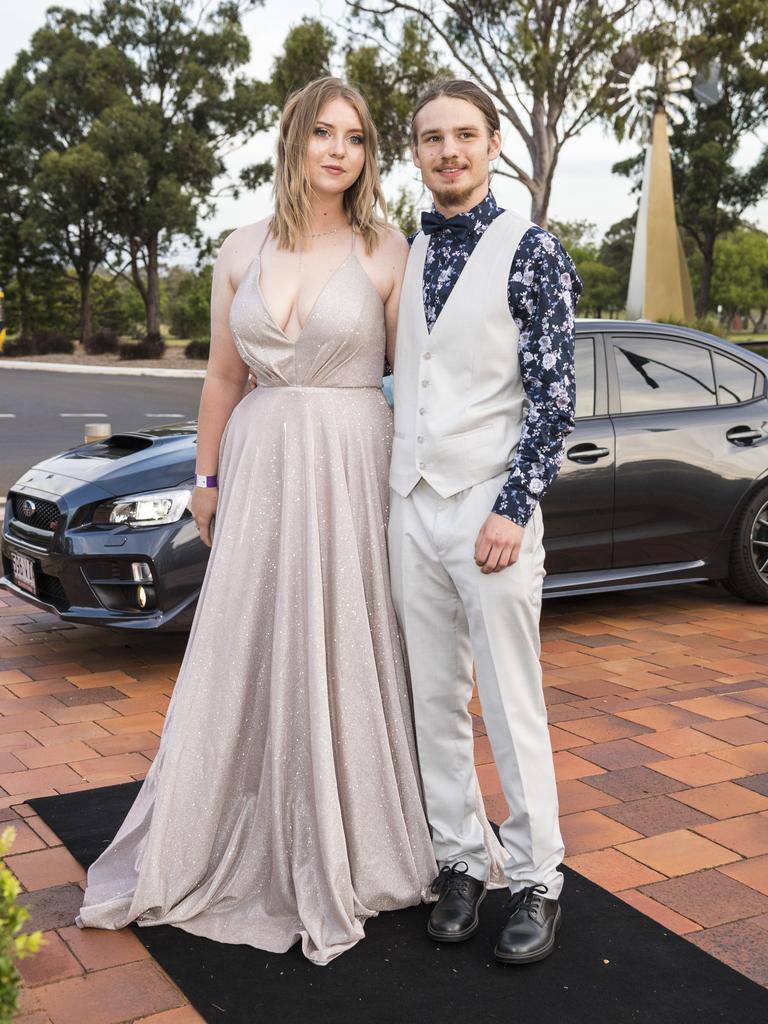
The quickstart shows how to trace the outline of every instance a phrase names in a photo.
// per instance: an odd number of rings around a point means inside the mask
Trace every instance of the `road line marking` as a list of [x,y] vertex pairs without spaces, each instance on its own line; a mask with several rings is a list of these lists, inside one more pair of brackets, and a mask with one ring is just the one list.
[[16,414],[10,413],[0,413],[0,418],[16,418]]
[[185,418],[184,414],[170,413],[145,413],[145,417],[150,418]]
[[63,412],[58,414],[60,417],[69,418],[80,418],[97,417],[106,418],[107,414],[101,413],[71,413]]

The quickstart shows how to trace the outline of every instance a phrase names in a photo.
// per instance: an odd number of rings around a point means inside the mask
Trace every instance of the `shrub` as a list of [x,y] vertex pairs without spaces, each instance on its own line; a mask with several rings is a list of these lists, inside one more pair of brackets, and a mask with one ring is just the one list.
[[8,825],[0,836],[0,1024],[11,1024],[18,1002],[21,979],[15,961],[36,952],[45,941],[40,930],[29,934],[17,934],[31,915],[25,907],[15,905],[20,891],[19,882],[1,859],[10,851],[16,835],[16,829]]
[[61,331],[51,330],[33,332],[32,343],[35,354],[73,354],[74,350],[74,341]]
[[212,275],[212,265],[202,267],[199,271],[193,271],[178,267],[170,268],[165,280],[167,288],[166,313],[171,334],[177,338],[194,338],[208,332],[210,324],[210,302]]
[[107,327],[102,327],[93,333],[90,339],[86,342],[84,346],[86,353],[90,355],[117,354],[119,346],[119,338],[116,331]]
[[664,323],[676,326],[690,327],[716,336],[727,340],[729,335],[726,329],[715,315],[710,315],[703,317],[696,317],[692,321],[688,321],[671,317],[661,319],[657,322]]
[[27,336],[20,336],[15,339],[7,339],[2,350],[2,355],[9,357],[21,357],[34,354],[34,350],[31,338]]
[[185,356],[190,359],[209,359],[210,343],[208,340],[197,339],[189,342],[185,348]]
[[165,350],[165,343],[159,335],[153,334],[147,334],[144,339],[136,343],[126,342],[119,345],[118,352],[120,360],[159,359],[163,357]]

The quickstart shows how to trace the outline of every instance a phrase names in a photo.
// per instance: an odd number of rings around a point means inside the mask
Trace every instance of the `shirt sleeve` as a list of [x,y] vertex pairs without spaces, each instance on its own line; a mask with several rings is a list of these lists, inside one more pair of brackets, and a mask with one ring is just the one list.
[[522,526],[526,525],[540,500],[557,476],[563,459],[564,441],[575,425],[574,313],[583,286],[570,257],[555,237],[534,226],[524,236],[515,254],[508,282],[509,307],[520,334],[518,347],[522,381],[528,401],[520,438],[510,473],[493,506],[494,512]]

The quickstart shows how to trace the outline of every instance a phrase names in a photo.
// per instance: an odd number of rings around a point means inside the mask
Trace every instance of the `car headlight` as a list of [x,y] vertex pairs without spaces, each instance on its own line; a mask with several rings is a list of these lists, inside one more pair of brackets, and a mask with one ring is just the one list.
[[121,524],[131,526],[152,526],[177,522],[187,509],[192,493],[190,489],[182,488],[167,491],[128,496],[103,503],[96,508],[93,517],[93,523],[97,525]]

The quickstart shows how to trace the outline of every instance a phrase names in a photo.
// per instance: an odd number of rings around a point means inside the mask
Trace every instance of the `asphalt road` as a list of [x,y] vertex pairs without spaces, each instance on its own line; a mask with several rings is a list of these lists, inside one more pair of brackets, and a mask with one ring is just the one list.
[[109,422],[113,432],[196,418],[203,379],[110,375],[13,370],[0,369],[0,501],[15,481],[32,465],[44,458],[82,443],[85,424],[91,422]]

